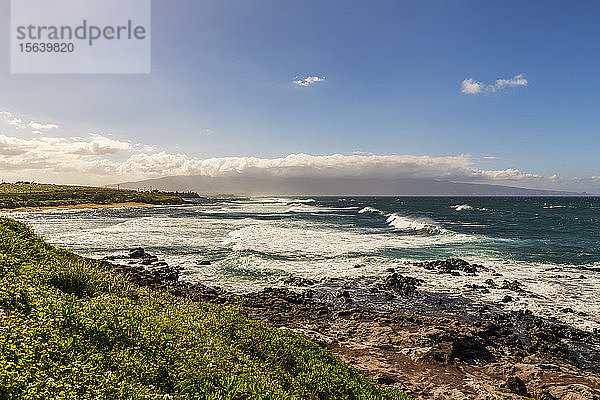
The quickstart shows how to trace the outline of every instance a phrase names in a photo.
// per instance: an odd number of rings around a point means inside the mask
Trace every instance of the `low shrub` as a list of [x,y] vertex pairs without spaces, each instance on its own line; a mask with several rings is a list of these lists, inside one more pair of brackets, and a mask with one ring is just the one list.
[[172,296],[166,293],[137,287],[101,263],[77,256],[67,251],[55,249],[38,238],[24,225],[9,219],[0,219],[0,338],[0,400],[33,399],[228,399],[235,400],[258,399],[349,399],[408,399],[403,393],[383,388],[350,366],[340,361],[329,351],[299,335],[250,319],[233,309]]

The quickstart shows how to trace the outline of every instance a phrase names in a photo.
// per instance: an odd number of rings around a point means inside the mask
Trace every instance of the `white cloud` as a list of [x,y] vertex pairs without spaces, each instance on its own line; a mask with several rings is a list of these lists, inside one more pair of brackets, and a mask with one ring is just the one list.
[[195,158],[183,153],[156,152],[156,147],[116,140],[99,134],[91,134],[85,137],[62,138],[37,136],[29,139],[0,135],[0,178],[7,180],[43,180],[61,183],[105,184],[117,182],[168,176],[182,176],[198,175],[210,177],[308,178],[419,179],[431,179],[457,182],[503,184],[526,187],[600,192],[599,177],[581,178],[561,178],[557,176],[545,177],[511,168],[493,170],[478,168],[475,163],[479,158],[463,155],[441,157],[408,155],[342,154],[323,155],[293,154],[278,158],[238,157],[227,157],[203,159]]
[[508,86],[508,87],[521,86],[527,86],[528,82],[526,78],[524,78],[524,74],[521,74],[517,75],[511,79],[500,79],[496,80],[495,86],[497,89],[501,89]]
[[[557,189],[600,192],[600,175],[586,178],[550,176],[545,177],[511,168],[493,170],[476,167],[476,162],[497,159],[493,156],[475,157],[463,155],[441,157],[406,155],[381,155],[357,151],[349,155],[336,154],[326,155],[292,154],[281,158],[229,157],[199,159],[180,152],[172,154],[161,150],[156,146],[113,139],[101,134],[92,133],[86,136],[54,137],[43,136],[45,130],[59,129],[57,125],[31,121],[25,126],[21,118],[6,111],[0,111],[0,121],[17,129],[30,128],[36,135],[29,139],[0,134],[0,179],[11,180],[42,180],[59,183],[106,184],[121,181],[180,175],[198,175],[212,177],[226,177],[325,178],[432,179],[459,182],[504,184],[545,189]],[[494,89],[472,79],[465,80],[463,92],[474,94],[514,86],[523,86],[528,83],[521,73],[511,79],[500,79],[493,85]],[[300,86],[307,86],[326,79],[310,76],[294,82]]]
[[126,151],[131,149],[132,147],[131,143],[114,140],[98,134],[90,134],[91,140],[87,141],[82,141],[73,143],[69,146],[72,148],[68,151],[72,154],[85,155],[108,155],[115,154],[121,151]]
[[130,143],[117,141],[101,135],[91,134],[87,139],[69,138],[57,138],[43,137],[31,139],[24,139],[0,135],[0,171],[18,171],[39,170],[57,172],[96,170],[98,165],[106,165],[107,161],[105,157],[116,154],[122,151],[128,151],[132,147]]
[[462,81],[461,88],[461,92],[465,94],[470,94],[472,95],[484,93],[491,93],[496,92],[508,87],[524,86],[528,86],[528,80],[524,76],[524,74],[519,74],[510,79],[497,79],[494,84],[486,84],[482,82],[475,81],[473,78],[469,78]]
[[32,121],[30,121],[28,125],[31,128],[37,131],[44,130],[54,129],[58,129],[59,127],[58,125],[54,124],[44,124]]
[[141,143],[136,143],[134,147],[135,151],[140,152],[149,153],[156,152],[158,148],[158,146],[156,145],[148,145]]
[[312,85],[312,84],[322,82],[326,80],[325,76],[321,77],[315,76],[308,76],[303,78],[297,77],[293,82],[294,84],[298,86],[305,87]]
[[472,157],[466,155],[439,157],[404,155],[384,155],[362,154],[344,155],[338,154],[317,156],[305,154],[293,154],[280,158],[230,157],[203,159],[194,158],[182,153],[173,154],[162,151],[153,153],[147,152],[156,148],[116,140],[97,134],[92,134],[85,138],[56,138],[44,137],[25,139],[0,135],[0,170],[22,171],[39,170],[61,173],[75,171],[103,175],[113,182],[117,176],[129,179],[178,175],[200,175],[213,177],[240,176],[291,178],[295,177],[318,178],[380,178],[384,179],[411,178],[440,179],[475,182],[500,181],[519,181],[537,176],[523,173],[515,169],[497,170],[484,170],[473,167]]
[[24,129],[28,127],[23,123],[21,119],[16,117],[16,116],[9,112],[0,112],[0,119],[4,120],[8,125],[12,126],[16,129]]
[[32,133],[38,134],[44,130],[57,129],[60,127],[56,124],[46,123],[47,124],[31,121],[28,124],[24,123],[22,118],[10,112],[6,111],[2,111],[0,114],[0,120],[2,120],[9,125],[17,129],[25,129],[29,128],[32,129]]
[[485,91],[485,86],[483,83],[474,81],[474,79],[471,78],[463,80],[461,88],[461,92],[467,94],[476,94],[481,93]]

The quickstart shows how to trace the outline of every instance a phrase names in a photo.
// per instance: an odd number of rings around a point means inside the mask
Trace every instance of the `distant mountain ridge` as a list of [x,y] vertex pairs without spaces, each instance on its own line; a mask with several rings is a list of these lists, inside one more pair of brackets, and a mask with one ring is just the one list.
[[201,176],[174,176],[131,182],[120,183],[120,188],[139,189],[155,189],[169,191],[194,191],[206,195],[226,194],[239,195],[268,195],[335,196],[339,195],[348,196],[400,196],[404,195],[421,196],[580,196],[586,194],[574,192],[523,188],[499,185],[464,183],[426,179],[334,178],[283,178],[271,177],[265,178],[242,176],[213,177]]

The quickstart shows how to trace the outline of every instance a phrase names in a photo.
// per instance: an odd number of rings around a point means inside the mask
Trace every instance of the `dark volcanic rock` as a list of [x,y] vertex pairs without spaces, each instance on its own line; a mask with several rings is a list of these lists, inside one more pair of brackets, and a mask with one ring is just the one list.
[[597,365],[600,361],[600,354],[588,354],[585,360],[579,358],[570,350],[567,343],[568,339],[581,341],[592,340],[597,341],[598,338],[593,338],[589,333],[585,333],[569,326],[552,320],[546,319],[536,316],[529,310],[520,310],[510,314],[515,319],[514,326],[518,326],[527,339],[525,343],[526,349],[529,353],[533,354],[544,355],[553,358],[564,360],[570,362],[575,365],[582,365],[588,363]]
[[[218,288],[178,281],[179,269],[157,263],[147,266],[140,262],[152,256],[144,252],[142,257],[115,256],[123,263],[132,261],[135,265],[116,265],[105,262],[138,284],[164,290],[178,296],[184,296],[194,301],[209,302],[235,308],[249,316],[301,334],[328,348],[343,360],[357,366],[380,383],[406,386],[420,398],[436,398],[441,400],[499,398],[497,392],[499,376],[518,375],[526,379],[529,391],[521,379],[512,376],[503,386],[509,391],[542,400],[558,398],[587,399],[599,392],[590,382],[596,377],[579,375],[580,367],[600,365],[600,354],[572,352],[569,343],[576,341],[590,347],[600,342],[597,332],[587,333],[550,319],[537,317],[529,311],[504,311],[495,305],[485,305],[480,308],[481,317],[476,320],[465,320],[424,314],[416,307],[411,311],[374,311],[360,306],[364,291],[390,297],[415,293],[422,280],[393,273],[383,281],[375,280],[359,284],[341,279],[333,280],[331,285],[325,281],[299,292],[284,288],[271,288],[239,296]],[[313,281],[303,278],[290,278],[286,283],[298,287],[315,285]],[[427,292],[411,298],[403,298],[402,302],[417,303],[427,298]],[[507,282],[506,286],[518,290],[520,283]],[[481,285],[469,284],[472,289],[485,290]],[[486,282],[487,287],[498,287],[493,282]],[[589,386],[576,385],[572,382],[583,382]],[[464,264],[452,262],[460,268]],[[459,269],[454,272],[470,273]],[[580,397],[570,397],[575,393]]]
[[[180,267],[172,267],[163,261],[159,261],[157,257],[148,253],[142,248],[136,248],[130,250],[127,256],[112,255],[104,258],[103,262],[126,275],[133,281],[142,286],[147,286],[156,287],[167,284],[173,284],[179,280]],[[121,260],[126,261],[126,265],[120,264],[116,264],[114,260]]]
[[146,254],[146,255],[140,262],[140,264],[145,265],[151,265],[157,262],[158,262],[158,257]]
[[495,287],[497,286],[493,279],[490,278],[485,280],[485,284],[491,287]]
[[467,284],[466,283],[465,288],[470,289],[477,290],[481,293],[488,294],[486,293],[490,293],[489,289],[486,287],[481,285],[473,284]]
[[516,292],[524,292],[524,290],[520,282],[516,280],[511,281],[505,280],[502,287],[504,289],[510,290]]
[[486,289],[486,290],[488,289],[484,286],[476,284],[466,284],[465,286],[466,288],[475,289]]
[[509,303],[513,301],[513,298],[511,296],[507,295],[506,296],[505,295],[501,301],[504,303]]
[[522,396],[527,396],[528,394],[527,388],[524,382],[519,378],[515,376],[510,376],[507,380],[501,387],[508,389],[512,393]]
[[316,282],[310,279],[299,277],[290,277],[284,281],[284,284],[293,286],[302,287],[313,286]]
[[476,264],[471,264],[464,260],[457,258],[449,258],[451,259],[443,260],[428,261],[424,262],[414,264],[420,266],[428,270],[434,270],[440,273],[446,273],[456,275],[462,272],[469,274],[476,274],[480,270],[487,270],[484,266]]
[[386,376],[382,376],[377,378],[376,379],[377,383],[381,385],[392,385],[397,383],[398,381],[399,383],[398,379],[392,377]]
[[418,286],[425,282],[423,280],[411,277],[407,277],[400,275],[397,273],[393,273],[386,278],[384,285],[386,289],[395,291],[404,295],[410,295],[415,293]]
[[197,264],[198,265],[202,266],[206,266],[211,265],[211,262],[207,260],[200,260],[202,261],[198,261]]
[[[590,382],[594,375],[584,378],[579,372],[584,367],[596,372],[600,363],[600,354],[594,350],[600,342],[599,334],[581,331],[552,319],[537,317],[529,311],[505,311],[497,305],[482,305],[476,320],[439,316],[437,307],[435,317],[417,307],[429,297],[425,291],[417,296],[400,298],[403,303],[418,305],[411,311],[374,311],[361,306],[365,292],[377,293],[378,300],[415,294],[424,280],[391,273],[382,281],[377,279],[352,281],[341,279],[315,282],[306,278],[292,277],[285,282],[295,288],[268,288],[259,292],[237,295],[219,288],[179,281],[180,269],[158,260],[147,266],[145,261],[158,259],[142,249],[132,249],[128,255],[112,256],[102,261],[139,285],[161,290],[196,301],[213,303],[235,308],[249,316],[304,335],[321,345],[329,348],[344,361],[357,365],[372,377],[385,384],[405,385],[420,398],[437,398],[441,400],[497,398],[498,376],[518,375],[526,379],[529,390],[521,380],[513,376],[503,385],[508,391],[542,400],[558,398],[587,399],[599,392]],[[472,274],[485,268],[454,259],[429,263],[429,269],[443,273]],[[523,289],[518,281],[506,281],[502,287],[523,296],[533,295]],[[484,286],[471,283],[465,286],[476,291],[500,287],[489,279]],[[589,386],[571,388],[573,382],[584,382]],[[491,393],[491,397],[478,397],[482,392]],[[560,389],[556,385],[557,379],[561,380]],[[579,343],[581,347],[573,347],[573,343]],[[467,382],[474,381],[470,389]],[[575,393],[581,397],[570,397]]]
[[453,330],[448,329],[443,331],[428,335],[428,341],[433,345],[428,353],[425,357],[446,365],[454,363],[456,359],[469,363],[475,363],[481,361],[493,361],[495,356],[486,348],[486,344],[482,338],[477,336],[470,332]]
[[134,248],[136,249],[131,249],[129,252],[129,258],[143,258],[147,256],[147,254],[143,248]]

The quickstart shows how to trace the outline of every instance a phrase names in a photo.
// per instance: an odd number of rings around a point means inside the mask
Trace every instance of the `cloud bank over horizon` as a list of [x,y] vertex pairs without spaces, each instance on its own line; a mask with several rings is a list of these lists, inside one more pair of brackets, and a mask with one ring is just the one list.
[[0,134],[0,170],[3,180],[20,180],[51,181],[60,183],[105,184],[172,176],[236,177],[243,176],[257,178],[304,178],[327,179],[345,178],[410,179],[430,179],[468,183],[483,183],[527,187],[571,190],[582,186],[600,187],[600,177],[576,178],[545,177],[511,168],[497,170],[477,168],[475,164],[478,159],[466,154],[440,157],[421,155],[332,154],[328,155],[293,154],[277,158],[241,157],[224,157],[200,159],[181,153],[171,153],[156,150],[156,146],[151,146],[115,140],[100,134],[90,134],[85,137],[58,138],[52,137],[37,137],[25,139]]
[[69,183],[101,185],[163,177],[180,176],[278,178],[303,178],[326,179],[354,178],[361,179],[410,179],[437,180],[466,183],[483,183],[541,189],[582,191],[600,193],[600,176],[584,178],[561,178],[557,174],[547,177],[513,168],[497,169],[487,169],[476,166],[483,161],[497,159],[493,156],[477,157],[466,154],[438,156],[399,154],[383,155],[361,152],[345,154],[314,155],[298,153],[276,158],[244,157],[220,157],[201,159],[182,153],[169,153],[154,145],[118,140],[103,134],[91,133],[84,136],[59,137],[47,135],[47,131],[60,132],[58,124],[51,123],[23,123],[22,119],[7,112],[1,114],[5,128],[14,130],[15,134],[7,135],[0,130],[0,179],[7,181],[26,180],[53,183]]

